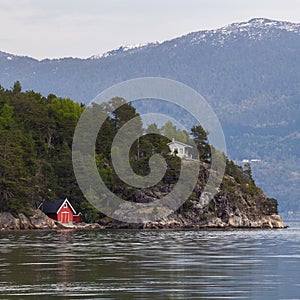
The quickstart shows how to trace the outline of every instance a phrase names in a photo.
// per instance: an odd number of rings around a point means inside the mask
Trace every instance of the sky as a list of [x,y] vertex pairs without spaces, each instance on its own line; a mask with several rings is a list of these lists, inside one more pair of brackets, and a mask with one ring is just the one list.
[[13,54],[30,56],[38,59],[66,57],[78,57],[85,58],[94,55],[101,54],[124,45],[139,44],[167,40],[195,31],[218,28],[234,22],[246,21],[254,17],[262,17],[300,23],[300,0],[150,0],[0,0],[0,51],[7,52]]

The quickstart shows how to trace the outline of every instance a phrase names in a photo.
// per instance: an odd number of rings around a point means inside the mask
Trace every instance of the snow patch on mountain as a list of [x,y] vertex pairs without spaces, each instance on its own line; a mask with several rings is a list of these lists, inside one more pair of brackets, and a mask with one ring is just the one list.
[[129,45],[127,46],[122,46],[118,48],[99,55],[95,55],[89,58],[92,59],[98,59],[123,54],[130,54],[135,53],[143,49],[154,47],[163,44],[175,48],[181,45],[187,45],[185,44],[195,45],[205,43],[209,43],[213,45],[223,46],[227,41],[231,41],[243,37],[252,40],[260,40],[266,37],[278,37],[281,33],[283,31],[294,33],[300,35],[300,24],[284,21],[280,21],[263,18],[254,18],[245,22],[233,23],[225,26],[218,29],[193,32],[178,38],[173,39],[162,42]]
[[124,53],[134,53],[138,51],[149,47],[153,47],[158,45],[162,43],[160,42],[156,41],[158,42],[146,43],[140,44],[136,44],[124,46],[120,46],[119,48],[106,52],[102,54],[95,55],[90,57],[90,59],[99,59]]
[[4,52],[0,51],[0,58],[5,58],[9,60],[13,58],[14,56],[14,55]]
[[279,21],[262,18],[255,18],[245,22],[237,23],[233,23],[216,30],[210,30],[191,33],[185,36],[187,38],[191,37],[190,42],[192,44],[199,44],[205,42],[210,42],[214,45],[223,45],[227,39],[228,40],[236,39],[239,37],[245,37],[254,40],[260,40],[267,36],[271,37],[275,37],[279,35],[281,31],[285,31],[294,33],[300,35],[300,24],[283,21]]

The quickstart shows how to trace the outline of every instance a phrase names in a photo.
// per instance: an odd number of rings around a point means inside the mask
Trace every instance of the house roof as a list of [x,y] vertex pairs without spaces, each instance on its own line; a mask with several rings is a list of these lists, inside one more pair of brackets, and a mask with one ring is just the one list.
[[39,207],[39,209],[43,211],[45,213],[50,214],[54,214],[58,213],[66,201],[74,213],[75,215],[76,213],[76,211],[75,210],[67,199],[67,198],[65,199],[59,199],[55,201],[47,201],[42,203]]
[[174,144],[178,144],[184,147],[193,148],[193,147],[184,143],[177,141],[173,140],[173,141],[167,144],[168,146]]

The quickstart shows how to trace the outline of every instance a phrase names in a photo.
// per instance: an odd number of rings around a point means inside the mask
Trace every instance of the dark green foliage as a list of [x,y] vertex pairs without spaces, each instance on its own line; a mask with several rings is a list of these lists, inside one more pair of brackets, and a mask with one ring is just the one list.
[[189,133],[183,130],[178,130],[175,125],[173,125],[171,121],[168,121],[163,127],[162,125],[161,131],[163,135],[169,137],[169,138],[173,138],[177,141],[183,142],[184,143],[188,143],[189,139]]
[[99,216],[99,213],[97,209],[87,201],[82,201],[78,207],[78,210],[82,212],[83,212],[82,217],[83,217],[83,221],[87,223],[92,223],[96,222]]
[[265,214],[269,215],[274,214],[278,214],[278,201],[276,199],[272,198],[267,198],[266,201],[262,202],[261,205]]
[[[233,177],[236,182],[236,183],[240,185],[243,192],[247,193],[253,196],[260,193],[260,189],[256,186],[254,179],[253,181],[251,166],[248,162],[244,166],[244,167],[239,166],[232,161],[227,159],[225,174],[229,175],[229,176]],[[224,179],[222,185],[222,186],[228,190],[233,189],[234,189],[234,183],[230,180],[228,179]],[[229,187],[231,186],[232,188]]]
[[[72,165],[72,140],[76,125],[85,107],[68,99],[61,99],[52,94],[46,97],[32,91],[22,92],[21,84],[16,82],[12,90],[5,90],[0,87],[0,211],[8,211],[14,214],[21,212],[28,214],[43,201],[68,197],[79,211],[83,212],[83,217],[86,222],[95,222],[99,216],[99,212],[89,203],[85,199],[77,184]],[[129,150],[129,160],[132,170],[139,175],[144,176],[150,174],[149,159],[155,154],[162,154],[167,166],[166,173],[154,189],[159,194],[164,189],[163,193],[168,193],[168,189],[178,181],[181,169],[181,161],[176,155],[171,155],[167,143],[171,141],[163,135],[167,135],[185,143],[191,144],[191,139],[187,132],[178,129],[169,121],[160,129],[154,123],[144,129],[139,115],[131,104],[120,98],[113,98],[109,102],[87,108],[87,113],[92,116],[97,111],[107,111],[107,118],[100,130],[95,144],[95,158],[99,173],[105,183],[110,190],[124,199],[131,201],[139,201],[137,189],[129,186],[119,178],[114,169],[111,160],[111,154],[112,144],[116,134],[123,125],[134,118],[138,121],[134,126],[140,134],[136,139]],[[226,172],[227,176],[222,185],[222,190],[234,194],[236,182],[244,193],[254,196],[260,193],[253,180],[250,165],[242,167],[236,165],[233,161],[227,160]],[[191,130],[192,136],[197,147],[199,159],[209,167],[211,155],[211,148],[208,143],[207,132],[200,126],[194,126]],[[180,209],[187,212],[194,200],[199,198],[208,177],[208,170],[202,166],[197,186],[187,202]],[[260,205],[267,214],[277,212],[277,200],[269,199]],[[142,192],[153,195],[152,187]],[[210,203],[210,211],[214,210],[214,202]],[[220,160],[225,154],[218,153]],[[89,124],[87,124],[87,139],[89,131]],[[125,132],[123,139],[128,139]]]
[[199,159],[206,162],[209,162],[211,158],[211,153],[210,146],[208,143],[208,136],[207,138],[208,132],[205,131],[202,126],[198,125],[199,126],[193,126],[191,130],[192,135],[194,139],[194,141],[197,147]]
[[242,167],[237,165],[232,161],[227,159],[226,165],[226,169],[225,172],[230,176],[234,177],[238,184],[243,182],[243,171]]
[[72,168],[71,152],[72,138],[75,127],[83,108],[78,104],[68,99],[60,99],[51,94],[46,98],[39,94],[31,91],[22,93],[20,83],[16,81],[12,91],[0,89],[0,211],[9,211],[15,214],[19,212],[30,214],[31,208],[35,208],[43,201],[67,196],[72,199],[82,199],[83,197],[77,185]]
[[12,92],[15,94],[21,93],[22,89],[21,85],[19,81],[16,81],[13,86]]

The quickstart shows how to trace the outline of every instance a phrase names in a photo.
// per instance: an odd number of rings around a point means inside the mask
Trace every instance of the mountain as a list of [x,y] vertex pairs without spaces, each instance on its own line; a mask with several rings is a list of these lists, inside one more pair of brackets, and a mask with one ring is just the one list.
[[160,76],[180,81],[199,91],[213,107],[224,128],[229,156],[236,161],[250,160],[257,183],[265,189],[267,194],[280,200],[281,210],[300,210],[298,200],[300,181],[300,158],[299,154],[300,122],[300,24],[259,18],[240,23],[234,23],[219,29],[194,32],[178,38],[160,43],[150,43],[145,45],[121,47],[101,55],[96,55],[87,59],[72,58],[36,60],[29,57],[22,57],[0,52],[0,84],[7,88],[11,87],[14,81],[19,80],[25,90],[37,90],[46,95],[53,92],[62,97],[69,97],[77,101],[87,103],[101,91],[114,84],[127,79],[144,76]]

